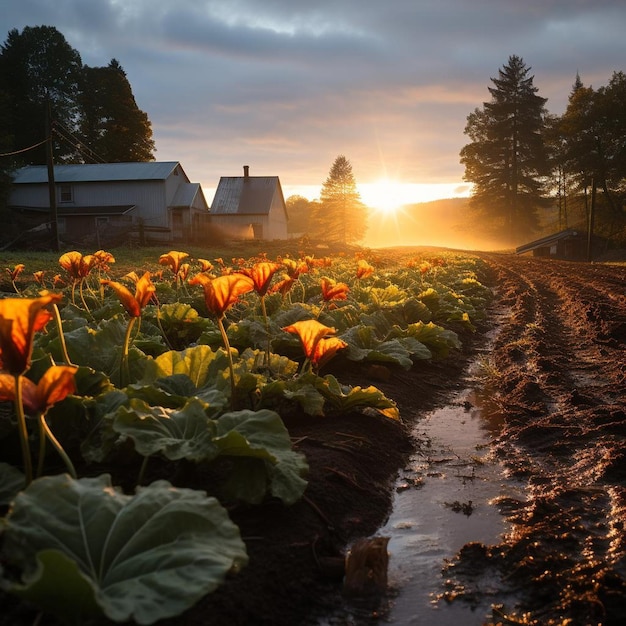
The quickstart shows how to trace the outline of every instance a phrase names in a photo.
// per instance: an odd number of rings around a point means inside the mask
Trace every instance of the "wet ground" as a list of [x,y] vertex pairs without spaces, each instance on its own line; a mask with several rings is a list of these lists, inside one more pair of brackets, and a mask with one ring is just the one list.
[[490,355],[490,393],[504,426],[493,447],[510,476],[526,483],[523,499],[501,497],[500,507],[512,526],[502,542],[494,545],[474,544],[464,548],[446,575],[457,579],[458,586],[449,596],[472,602],[482,598],[481,579],[498,576],[500,591],[508,591],[511,599],[494,608],[492,621],[507,624],[623,624],[626,616],[626,268],[489,255],[483,256],[496,273],[499,295],[498,306],[509,311]]

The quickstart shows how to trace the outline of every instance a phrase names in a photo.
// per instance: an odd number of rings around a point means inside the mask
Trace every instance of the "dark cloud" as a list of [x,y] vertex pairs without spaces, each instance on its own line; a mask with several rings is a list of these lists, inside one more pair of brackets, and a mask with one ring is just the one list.
[[486,87],[512,54],[520,55],[532,69],[540,95],[547,97],[550,112],[562,113],[577,71],[585,84],[606,85],[614,71],[622,70],[626,54],[626,3],[609,0],[527,0],[520,2],[497,0],[320,0],[306,3],[284,0],[54,0],[4,0],[0,21],[0,36],[12,29],[44,24],[56,27],[89,65],[105,65],[115,56],[129,76],[138,105],[148,114],[154,128],[158,159],[180,160],[191,178],[213,188],[220,176],[238,174],[244,162],[259,174],[279,174],[284,185],[321,185],[336,155],[344,154],[351,160],[358,182],[369,182],[386,172],[410,182],[461,183],[463,173],[457,155],[466,141],[463,131],[467,114],[490,97]]

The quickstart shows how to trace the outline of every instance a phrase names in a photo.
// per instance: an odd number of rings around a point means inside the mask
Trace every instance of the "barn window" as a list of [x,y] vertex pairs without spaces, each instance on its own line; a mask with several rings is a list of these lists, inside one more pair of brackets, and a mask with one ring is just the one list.
[[63,184],[59,186],[59,201],[62,203],[68,203],[73,201],[73,193],[72,186],[68,184]]

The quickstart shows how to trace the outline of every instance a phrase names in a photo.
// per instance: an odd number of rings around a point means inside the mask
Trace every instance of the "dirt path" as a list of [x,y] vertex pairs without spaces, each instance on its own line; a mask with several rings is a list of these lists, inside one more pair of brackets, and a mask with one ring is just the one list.
[[499,574],[499,588],[510,591],[510,599],[494,610],[494,622],[509,624],[622,624],[626,615],[626,267],[578,264],[496,255],[481,255],[496,274],[503,325],[491,355],[493,400],[504,423],[494,449],[511,474],[527,485],[525,503],[503,499],[500,506],[513,523],[511,534],[498,546],[467,545],[449,572],[461,581],[454,594],[470,601],[479,595],[484,574]]

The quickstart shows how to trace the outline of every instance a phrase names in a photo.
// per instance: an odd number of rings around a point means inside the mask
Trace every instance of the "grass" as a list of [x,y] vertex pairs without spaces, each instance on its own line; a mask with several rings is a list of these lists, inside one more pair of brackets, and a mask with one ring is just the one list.
[[[149,247],[128,246],[105,249],[115,257],[115,263],[111,265],[110,275],[117,278],[133,270],[139,274],[146,271],[157,272],[165,268],[159,264],[160,256],[172,250],[189,253],[187,261],[193,265],[195,260],[202,258],[211,261],[220,258],[228,265],[235,259],[243,258],[247,259],[265,255],[271,260],[281,257],[297,258],[307,255],[322,257],[329,255],[339,255],[352,256],[360,248],[345,246],[330,247],[304,243],[298,239],[272,242],[260,241],[233,242],[214,246],[197,246],[167,243],[161,246]],[[21,288],[34,281],[33,272],[44,271],[46,276],[50,278],[57,274],[65,275],[59,263],[59,258],[66,250],[59,252],[14,250],[0,252],[0,268],[5,268],[0,273],[0,291],[13,292],[9,272],[18,264],[23,264],[25,268],[18,278],[17,285]],[[76,249],[84,255],[92,253],[96,250]]]

